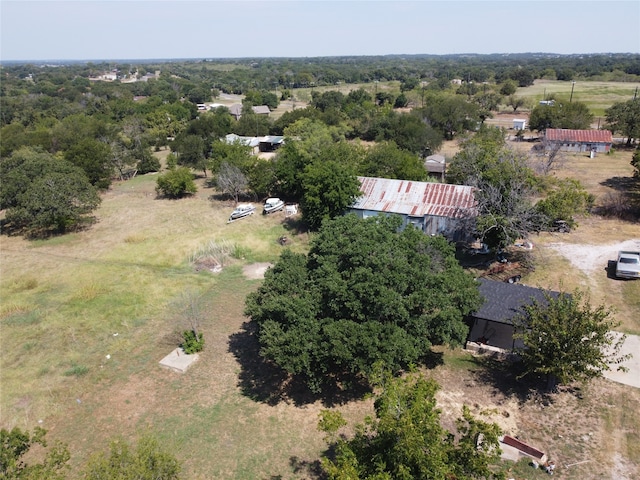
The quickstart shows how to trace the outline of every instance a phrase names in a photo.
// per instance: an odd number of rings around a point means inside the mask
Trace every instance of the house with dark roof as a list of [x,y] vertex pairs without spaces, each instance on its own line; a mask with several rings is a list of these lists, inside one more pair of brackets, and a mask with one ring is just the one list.
[[548,304],[545,293],[549,293],[552,297],[557,297],[559,292],[543,290],[515,283],[500,282],[481,278],[479,289],[481,295],[484,299],[483,305],[475,312],[469,316],[470,331],[467,343],[467,348],[473,350],[505,350],[510,351],[523,346],[521,340],[514,339],[515,328],[514,321],[519,315],[524,313],[523,306],[532,304],[534,301],[542,305]]
[[349,212],[356,214],[360,219],[383,214],[397,214],[403,217],[403,228],[410,224],[430,235],[443,235],[451,240],[466,240],[465,223],[471,218],[477,217],[477,204],[474,193],[474,188],[469,186],[404,180],[367,177],[358,177],[361,184],[360,190],[362,194],[349,208]]
[[563,151],[579,152],[609,153],[613,142],[612,133],[608,130],[582,130],[560,129],[546,129],[544,138],[545,148],[550,151],[558,148]]

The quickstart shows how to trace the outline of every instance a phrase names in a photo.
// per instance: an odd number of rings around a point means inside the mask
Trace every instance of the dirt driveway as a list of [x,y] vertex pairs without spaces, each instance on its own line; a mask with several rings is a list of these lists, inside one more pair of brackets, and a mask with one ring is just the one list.
[[[545,246],[557,252],[568,260],[572,266],[585,274],[593,285],[597,284],[598,276],[603,276],[603,271],[607,269],[609,262],[614,259],[619,250],[640,251],[640,238],[609,244],[602,245],[555,243],[549,243]],[[613,381],[640,388],[640,336],[634,335],[628,335],[620,353],[633,355],[630,359],[622,363],[622,366],[628,368],[627,372],[618,371],[614,369],[605,373],[605,377]]]

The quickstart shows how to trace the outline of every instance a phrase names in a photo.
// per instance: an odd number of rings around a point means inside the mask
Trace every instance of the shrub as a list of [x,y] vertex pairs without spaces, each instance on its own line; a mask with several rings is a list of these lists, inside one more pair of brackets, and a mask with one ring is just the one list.
[[202,333],[197,333],[193,330],[185,330],[183,333],[183,342],[181,346],[186,354],[193,354],[202,351],[204,347],[204,341]]
[[137,163],[137,167],[138,173],[143,174],[160,171],[161,166],[159,160],[155,157],[149,155],[142,159]]
[[197,190],[196,186],[193,180],[193,176],[190,170],[185,167],[179,167],[164,174],[158,177],[157,181],[156,192],[170,198],[179,198],[189,194],[194,194]]

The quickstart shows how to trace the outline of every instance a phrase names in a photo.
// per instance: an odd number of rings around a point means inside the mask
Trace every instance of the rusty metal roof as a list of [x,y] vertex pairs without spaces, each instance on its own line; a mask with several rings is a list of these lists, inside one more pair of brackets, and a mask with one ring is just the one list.
[[353,209],[402,214],[419,217],[428,215],[455,218],[460,218],[470,214],[477,214],[477,207],[474,195],[474,188],[469,186],[379,178],[365,177],[358,177],[361,183],[361,190],[363,194],[352,206]]
[[612,143],[612,133],[608,130],[583,130],[561,129],[547,129],[545,133],[545,139],[549,141],[555,141],[581,143]]

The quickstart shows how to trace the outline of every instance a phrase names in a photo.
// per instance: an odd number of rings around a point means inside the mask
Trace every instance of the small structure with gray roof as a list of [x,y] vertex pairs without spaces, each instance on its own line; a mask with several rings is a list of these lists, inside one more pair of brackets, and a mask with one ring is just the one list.
[[481,295],[484,299],[484,304],[470,316],[469,321],[471,329],[467,343],[467,349],[480,350],[487,346],[492,347],[487,350],[505,350],[510,351],[523,346],[521,340],[514,339],[515,328],[514,321],[518,316],[524,313],[523,306],[532,304],[534,301],[542,305],[547,305],[546,292],[556,298],[560,292],[543,290],[515,283],[500,282],[481,278],[479,289]]

